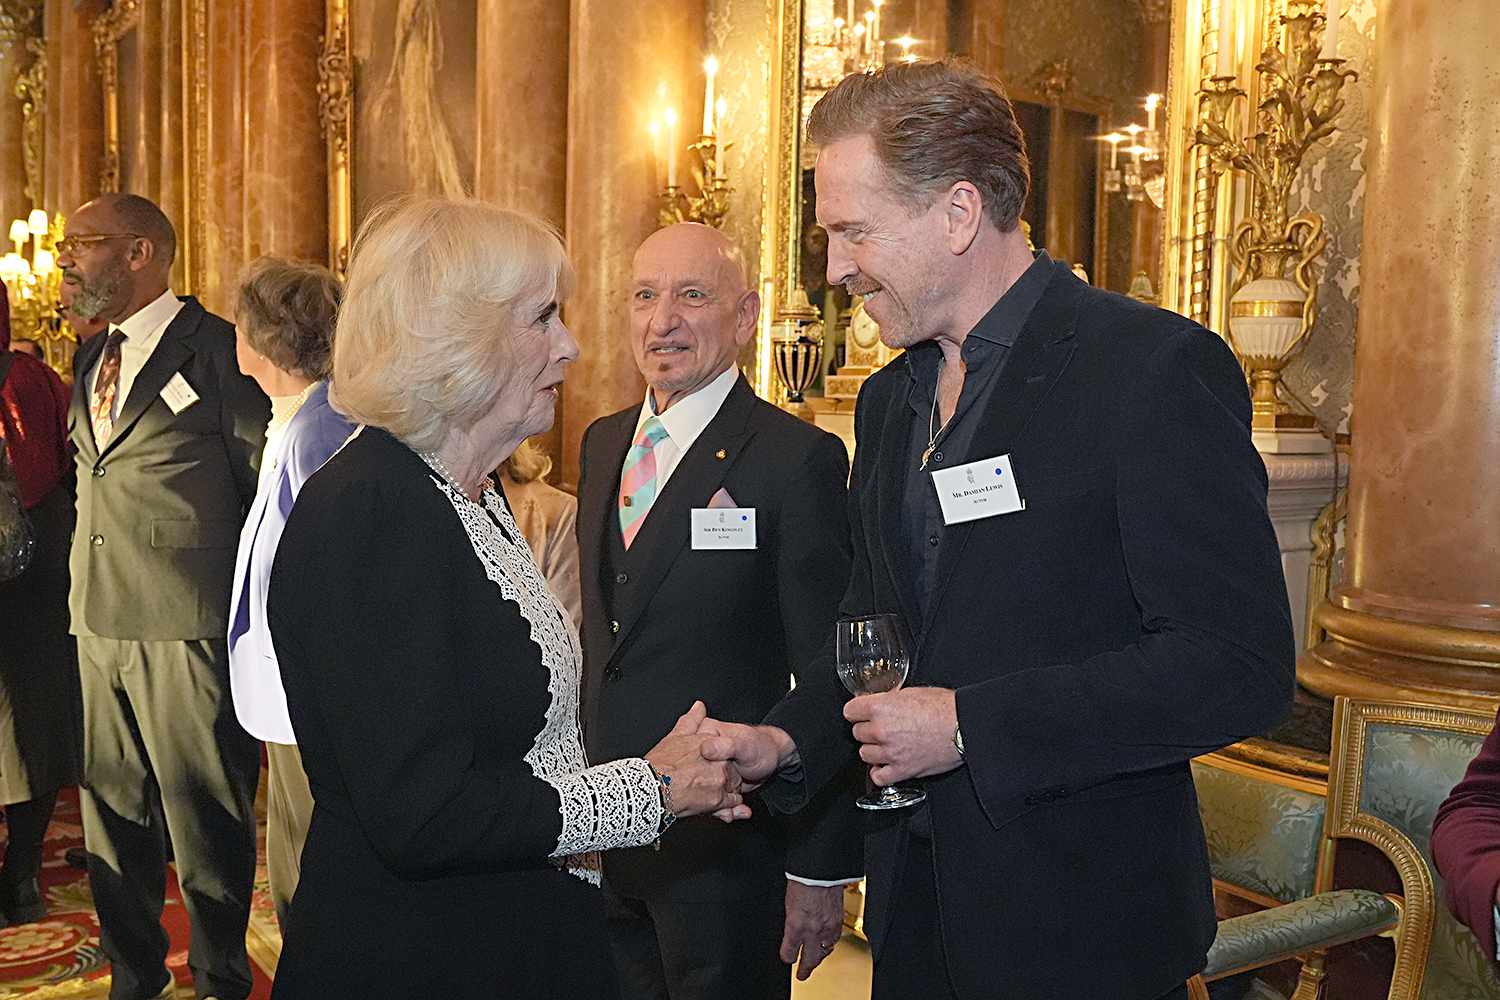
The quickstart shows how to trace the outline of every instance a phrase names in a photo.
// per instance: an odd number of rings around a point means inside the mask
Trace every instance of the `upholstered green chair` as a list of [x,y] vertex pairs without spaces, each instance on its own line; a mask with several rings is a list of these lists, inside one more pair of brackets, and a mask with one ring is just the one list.
[[[1500,1000],[1500,983],[1485,947],[1441,905],[1441,884],[1430,859],[1430,831],[1436,810],[1479,749],[1495,720],[1492,715],[1412,703],[1367,702],[1340,698],[1336,700],[1324,835],[1316,856],[1315,893],[1288,903],[1281,901],[1307,888],[1304,810],[1310,803],[1289,791],[1235,788],[1229,778],[1196,770],[1212,854],[1225,852],[1215,863],[1215,877],[1223,889],[1225,876],[1253,886],[1236,885],[1239,895],[1277,904],[1263,911],[1222,921],[1203,978],[1208,981],[1299,955],[1306,957],[1294,1000],[1315,1000],[1322,995],[1322,951],[1373,933],[1390,933],[1395,942],[1395,963],[1387,1000]],[[1333,858],[1340,842],[1353,839],[1372,844],[1391,861],[1403,885],[1399,900],[1361,889],[1325,890],[1332,882]],[[1260,857],[1262,845],[1285,834],[1289,838]],[[1240,776],[1276,783],[1239,767]]]
[[1209,982],[1297,957],[1303,961],[1295,998],[1305,1000],[1319,996],[1324,972],[1324,953],[1333,946],[1391,930],[1400,919],[1397,905],[1379,893],[1360,889],[1325,891],[1319,879],[1332,846],[1326,838],[1326,781],[1312,759],[1278,749],[1262,741],[1252,741],[1197,759],[1192,766],[1216,890],[1264,909],[1222,921],[1202,978]]

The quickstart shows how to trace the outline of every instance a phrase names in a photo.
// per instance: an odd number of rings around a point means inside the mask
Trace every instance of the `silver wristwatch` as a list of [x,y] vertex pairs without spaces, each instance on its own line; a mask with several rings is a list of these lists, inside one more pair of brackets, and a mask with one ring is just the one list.
[[961,759],[965,758],[965,748],[961,728],[956,724],[953,736],[953,743]]

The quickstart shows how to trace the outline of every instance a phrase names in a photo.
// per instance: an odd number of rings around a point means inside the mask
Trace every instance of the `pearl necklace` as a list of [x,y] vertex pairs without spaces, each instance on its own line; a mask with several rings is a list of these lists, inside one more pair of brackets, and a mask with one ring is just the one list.
[[[452,487],[467,499],[471,498],[471,489],[457,479],[450,471],[436,452],[422,451],[417,454]],[[472,486],[472,491],[482,496],[484,490],[488,484],[489,478],[487,474],[479,478]]]

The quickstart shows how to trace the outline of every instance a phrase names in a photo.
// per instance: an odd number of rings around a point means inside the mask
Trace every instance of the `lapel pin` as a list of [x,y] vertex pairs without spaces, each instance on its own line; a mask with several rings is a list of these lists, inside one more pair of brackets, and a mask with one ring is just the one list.
[[715,454],[716,459],[721,460],[727,459],[727,450],[720,448]]
[[633,507],[633,497],[627,494],[623,499],[623,506],[628,507]]

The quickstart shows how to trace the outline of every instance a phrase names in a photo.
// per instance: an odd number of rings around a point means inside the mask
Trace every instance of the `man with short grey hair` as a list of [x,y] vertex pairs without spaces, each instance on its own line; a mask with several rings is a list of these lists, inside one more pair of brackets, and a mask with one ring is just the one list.
[[270,413],[268,398],[237,368],[233,328],[190,298],[180,300],[169,288],[176,232],[157,206],[140,196],[108,193],[81,207],[70,219],[57,256],[74,315],[105,319],[107,329],[77,352],[70,422],[78,473],[78,516],[70,563],[72,629],[78,640],[84,702],[84,790],[81,797],[90,883],[112,972],[110,1000],[143,1000],[174,995],[162,917],[169,839],[193,939],[188,960],[198,997],[243,1000],[253,987],[244,942],[255,862],[253,802],[259,770],[258,744],[237,725],[230,696],[226,642],[229,597],[240,525],[256,488],[256,469]]
[[705,721],[722,734],[704,753],[737,762],[747,782],[769,781],[761,793],[780,809],[795,809],[859,753],[877,785],[917,783],[926,798],[868,833],[866,930],[873,944],[875,998],[1106,997],[1117,1000],[1187,997],[1185,981],[1202,967],[1216,928],[1210,878],[1188,760],[1271,727],[1290,707],[1295,652],[1278,548],[1266,511],[1266,471],[1249,438],[1249,398],[1242,370],[1224,342],[1189,320],[1083,284],[1065,263],[1029,251],[1018,222],[1029,180],[1023,137],[999,84],[962,62],[899,65],[846,78],[817,103],[808,126],[816,158],[817,221],[829,232],[828,279],[861,296],[885,343],[906,352],[866,381],[858,403],[851,511],[855,569],[840,614],[898,612],[916,641],[910,680],[901,689],[849,698],[835,680],[829,648],[758,728]]

